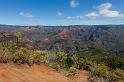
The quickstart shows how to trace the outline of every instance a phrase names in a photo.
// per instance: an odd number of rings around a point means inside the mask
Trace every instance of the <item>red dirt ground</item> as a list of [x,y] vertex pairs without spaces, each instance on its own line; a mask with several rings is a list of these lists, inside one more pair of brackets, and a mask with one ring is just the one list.
[[44,65],[35,65],[31,66],[31,67],[27,65],[23,65],[9,64],[0,64],[0,82],[88,82],[88,72],[86,71],[79,71],[78,78],[74,79],[73,80],[67,77],[66,77],[62,74],[57,72],[53,69]]

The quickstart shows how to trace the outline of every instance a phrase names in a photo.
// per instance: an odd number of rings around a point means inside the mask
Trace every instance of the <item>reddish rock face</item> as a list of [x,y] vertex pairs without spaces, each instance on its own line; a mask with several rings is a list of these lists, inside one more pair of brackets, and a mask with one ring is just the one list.
[[59,34],[61,38],[69,38],[69,35],[68,35],[70,31],[67,29],[65,28],[59,31],[61,32]]
[[48,43],[50,41],[49,38],[45,38],[43,39],[44,43]]
[[32,41],[25,37],[21,37],[23,38],[19,38],[19,43],[18,44],[23,47],[25,47],[29,49],[30,49],[34,48],[32,46]]
[[[5,45],[14,44],[16,42],[16,38],[14,34],[14,33],[5,32],[1,32],[0,35],[0,43],[1,43]],[[31,49],[32,47],[32,41],[27,38],[23,37],[20,37],[19,40],[18,45]]]
[[[75,47],[75,41],[77,46],[81,49],[89,47],[92,47],[109,51],[115,53],[121,52],[123,55],[124,51],[124,45],[123,47],[124,39],[124,25],[84,25],[66,26],[11,26],[4,25],[0,26],[0,32],[6,32],[2,34],[0,34],[0,42],[5,43],[13,43],[15,38],[12,33],[16,32],[14,31],[19,31],[22,33],[23,37],[20,37],[24,40],[20,39],[20,43],[23,44],[33,46],[30,44],[37,45],[38,47],[38,49],[48,49],[48,50],[52,49],[56,49],[56,45],[58,47],[59,45],[59,49],[64,48],[64,49],[69,46],[72,48],[71,46]],[[60,47],[61,46],[63,47]]]
[[10,44],[15,42],[15,35],[14,37],[13,33],[5,32],[1,32],[0,35],[0,42],[3,44]]

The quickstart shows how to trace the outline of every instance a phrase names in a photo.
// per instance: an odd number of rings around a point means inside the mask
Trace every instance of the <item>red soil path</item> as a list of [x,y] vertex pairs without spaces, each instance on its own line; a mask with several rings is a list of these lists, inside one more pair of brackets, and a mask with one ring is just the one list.
[[80,71],[79,75],[78,73],[78,78],[74,80],[72,80],[66,77],[62,74],[55,71],[55,70],[44,65],[38,66],[40,65],[35,65],[31,66],[31,67],[27,65],[23,65],[9,64],[0,64],[0,82],[88,82],[87,79],[88,79],[88,75],[86,74],[89,74],[85,71]]

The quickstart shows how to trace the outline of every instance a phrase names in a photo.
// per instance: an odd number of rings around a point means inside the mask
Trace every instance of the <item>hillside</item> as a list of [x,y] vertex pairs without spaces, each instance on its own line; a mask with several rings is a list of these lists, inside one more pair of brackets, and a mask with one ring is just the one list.
[[78,76],[79,77],[74,80],[71,79],[67,77],[61,73],[59,73],[53,69],[44,65],[35,65],[31,66],[31,67],[25,64],[24,65],[10,64],[0,64],[0,82],[83,82],[81,81],[86,82],[88,82],[88,72],[84,71],[80,71],[78,75]]
[[[59,26],[24,26],[0,25],[0,30],[1,34],[0,35],[3,35],[3,38],[5,38],[5,41],[3,42],[14,42],[14,35],[15,32],[18,31],[22,33],[22,36],[19,41],[20,41],[20,45],[24,47],[32,48],[38,50],[36,49],[43,50],[60,51],[71,52],[73,51],[78,52],[83,50],[84,49],[91,47],[103,50],[108,51],[113,54],[124,54],[124,45],[123,47],[124,41],[124,25],[85,25]],[[8,35],[6,34],[10,34],[10,36],[13,36],[13,37],[6,36]],[[8,41],[6,40],[9,39]],[[2,42],[1,40],[0,42]]]
[[[0,71],[1,76],[0,80],[4,80],[8,79],[13,81],[13,80],[17,79],[17,82],[18,82],[19,77],[20,78],[27,81],[29,77],[29,81],[27,82],[30,82],[30,78],[34,82],[34,79],[41,81],[41,79],[36,79],[38,78],[36,77],[41,78],[47,82],[46,80],[48,80],[48,82],[51,82],[51,80],[54,82],[59,82],[57,81],[61,80],[66,82],[66,78],[68,77],[69,81],[72,82],[74,81],[77,82],[81,82],[87,79],[87,78],[91,81],[92,82],[113,82],[124,81],[124,56],[122,55],[114,55],[107,52],[103,50],[94,48],[90,48],[82,49],[82,51],[74,52],[76,51],[70,52],[70,50],[66,52],[64,51],[58,51],[52,50],[54,51],[48,50],[38,50],[32,49],[24,45],[30,45],[28,41],[30,41],[23,38],[25,37],[17,37],[22,35],[20,35],[20,32],[18,32],[17,31],[15,35],[11,35],[7,33],[2,33],[1,39],[2,41],[0,45]],[[65,31],[60,34],[66,33],[67,31],[63,30]],[[62,78],[64,79],[59,79],[59,77]],[[15,63],[13,64],[8,64],[10,63]],[[16,76],[13,76],[17,74],[17,78]],[[86,70],[86,71],[82,71],[82,70]],[[89,76],[87,77],[87,73],[88,75]],[[88,70],[89,74],[88,73],[87,72]],[[71,81],[70,80],[74,79]],[[13,36],[13,40],[12,38]]]

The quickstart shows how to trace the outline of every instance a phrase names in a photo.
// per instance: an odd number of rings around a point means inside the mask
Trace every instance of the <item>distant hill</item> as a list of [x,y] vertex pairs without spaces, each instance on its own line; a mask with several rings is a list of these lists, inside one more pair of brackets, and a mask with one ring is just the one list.
[[0,33],[2,33],[2,32],[14,34],[15,31],[19,31],[22,33],[22,37],[26,39],[28,39],[29,42],[32,42],[31,45],[34,49],[53,50],[63,50],[67,52],[71,52],[74,51],[79,52],[83,50],[83,49],[90,48],[97,48],[103,50],[109,51],[110,53],[117,54],[124,54],[124,25],[81,25],[63,26],[24,26],[0,25]]

